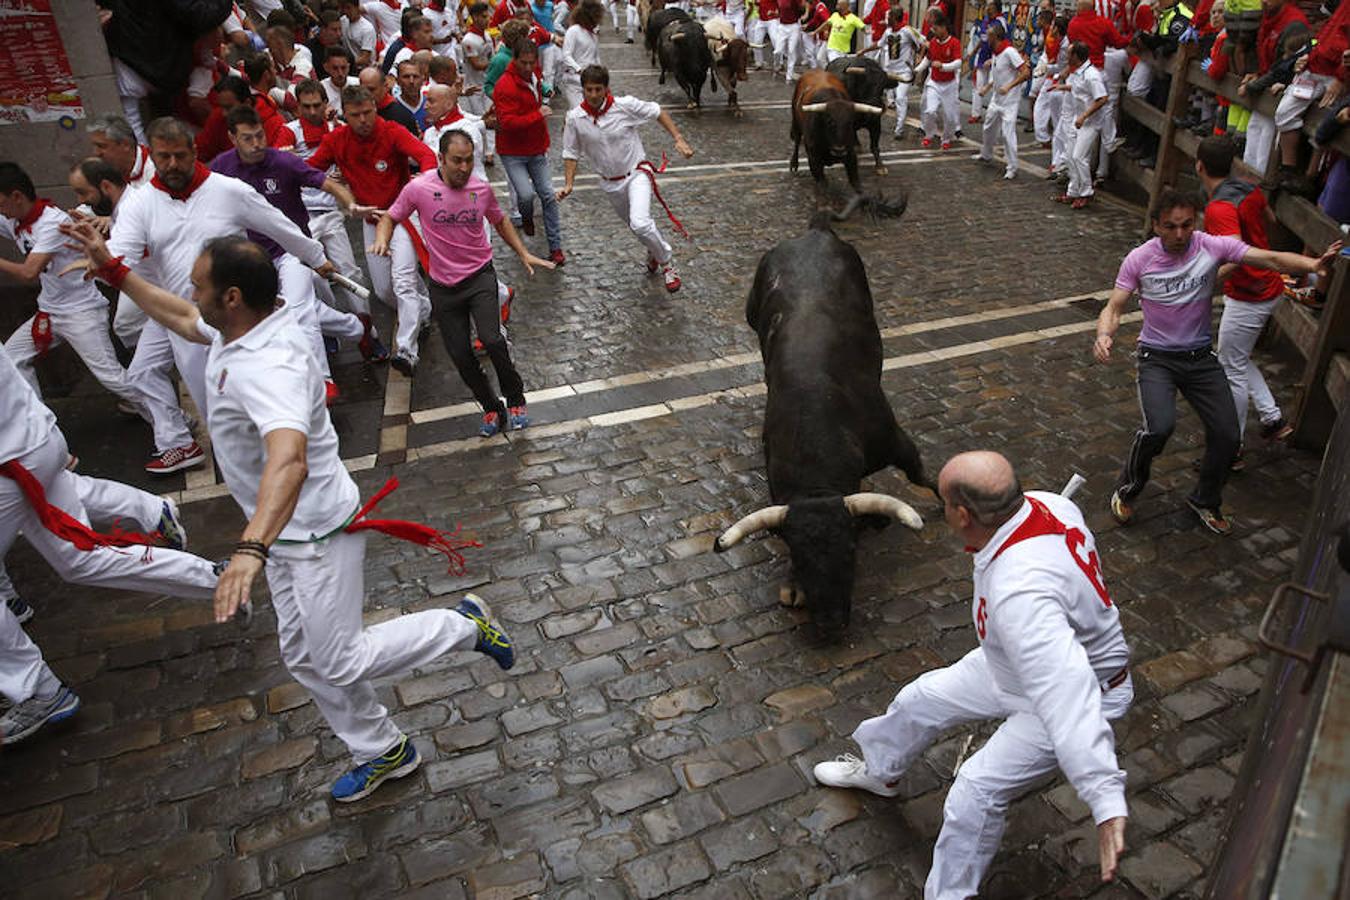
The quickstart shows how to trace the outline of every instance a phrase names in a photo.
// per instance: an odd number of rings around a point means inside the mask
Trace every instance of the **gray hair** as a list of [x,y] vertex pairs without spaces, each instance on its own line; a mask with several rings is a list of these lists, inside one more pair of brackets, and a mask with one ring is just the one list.
[[90,134],[103,133],[110,139],[116,142],[126,144],[138,144],[136,136],[125,118],[115,114],[103,114],[90,119],[86,126],[86,132]]
[[194,142],[193,135],[183,122],[171,116],[165,116],[153,120],[146,129],[147,143],[156,139],[173,142],[186,142],[190,147]]
[[978,525],[988,528],[997,528],[1013,516],[1021,507],[1024,501],[1023,488],[1015,473],[1011,481],[999,490],[991,492],[955,479],[948,485],[949,501],[953,506],[966,508]]

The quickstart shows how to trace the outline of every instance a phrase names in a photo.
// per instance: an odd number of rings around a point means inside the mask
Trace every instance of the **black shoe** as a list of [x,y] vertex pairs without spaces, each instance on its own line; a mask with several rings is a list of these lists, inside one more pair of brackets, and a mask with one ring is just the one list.
[[532,218],[522,218],[521,229],[526,236],[533,236],[535,233],[535,226]]
[[1268,442],[1284,442],[1293,434],[1293,427],[1282,417],[1275,422],[1261,425],[1260,432],[1262,439]]
[[407,378],[412,378],[415,370],[415,364],[405,356],[400,353],[397,353],[390,357],[389,363],[391,367],[398,371]]

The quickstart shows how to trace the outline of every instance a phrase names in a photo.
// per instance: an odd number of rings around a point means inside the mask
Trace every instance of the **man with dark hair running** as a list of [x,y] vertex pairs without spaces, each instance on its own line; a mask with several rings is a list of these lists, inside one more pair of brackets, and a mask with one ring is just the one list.
[[1138,293],[1144,322],[1138,339],[1138,393],[1144,420],[1132,443],[1110,501],[1111,515],[1122,525],[1133,520],[1133,503],[1148,482],[1152,461],[1165,447],[1176,424],[1176,392],[1181,393],[1200,417],[1205,429],[1205,447],[1197,486],[1185,501],[1207,529],[1224,536],[1232,526],[1221,510],[1221,493],[1240,445],[1240,433],[1231,388],[1212,347],[1211,318],[1215,278],[1221,266],[1231,263],[1301,275],[1315,272],[1326,278],[1341,246],[1337,241],[1319,258],[1252,247],[1238,238],[1196,232],[1199,202],[1189,195],[1170,188],[1163,191],[1151,217],[1155,237],[1130,252],[1122,263],[1112,293],[1099,316],[1093,354],[1100,363],[1108,363],[1122,314],[1130,298]]

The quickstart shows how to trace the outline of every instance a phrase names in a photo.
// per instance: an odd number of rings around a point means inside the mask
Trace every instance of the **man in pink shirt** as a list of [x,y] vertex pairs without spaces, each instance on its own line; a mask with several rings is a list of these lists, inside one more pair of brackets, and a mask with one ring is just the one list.
[[[514,365],[500,327],[497,294],[497,278],[483,221],[488,220],[521,260],[530,276],[536,266],[553,269],[553,262],[530,255],[509,220],[505,218],[488,183],[473,176],[474,146],[467,132],[449,129],[440,139],[440,165],[407,183],[378,225],[371,253],[386,256],[395,225],[418,213],[429,256],[430,292],[442,339],[461,376],[485,412],[479,434],[488,438],[509,427],[519,429],[529,425],[522,380]],[[495,371],[505,402],[493,391],[470,345],[470,316]]]

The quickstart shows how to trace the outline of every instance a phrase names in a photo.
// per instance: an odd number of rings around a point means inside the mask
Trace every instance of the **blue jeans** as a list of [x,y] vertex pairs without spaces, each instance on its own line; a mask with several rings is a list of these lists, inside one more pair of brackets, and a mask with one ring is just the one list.
[[534,216],[534,203],[537,195],[542,206],[545,231],[550,251],[561,249],[561,236],[559,206],[551,181],[547,156],[543,154],[532,156],[515,156],[502,154],[500,157],[510,182],[516,193],[520,214],[524,220],[532,220]]

